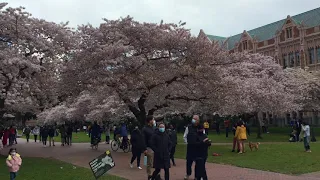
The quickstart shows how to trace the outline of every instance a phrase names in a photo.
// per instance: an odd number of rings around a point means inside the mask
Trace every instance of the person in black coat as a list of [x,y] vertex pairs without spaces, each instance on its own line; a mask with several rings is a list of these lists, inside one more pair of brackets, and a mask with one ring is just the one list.
[[172,145],[170,153],[170,158],[173,164],[173,166],[176,166],[174,158],[175,151],[177,143],[177,133],[173,126],[174,125],[170,125],[170,128],[168,130],[168,134],[170,138]]
[[152,149],[154,152],[154,156],[153,165],[155,169],[151,177],[151,180],[156,180],[156,178],[160,172],[161,169],[164,169],[165,173],[165,180],[169,180],[170,157],[171,144],[172,144],[169,136],[165,131],[165,126],[163,123],[159,123],[159,128],[152,137],[151,141],[151,145]]
[[130,164],[130,167],[133,168],[133,163],[136,158],[137,160],[137,165],[138,169],[142,169],[140,165],[141,153],[143,152],[144,144],[142,133],[140,131],[138,127],[135,127],[135,128],[131,134],[131,138],[130,140],[132,147],[132,156]]
[[208,180],[205,167],[206,161],[208,157],[208,149],[210,145],[211,147],[211,142],[208,138],[206,134],[203,133],[205,129],[204,128],[202,125],[199,125],[198,128],[197,133],[198,131],[197,137],[196,144],[198,148],[197,149],[196,159],[195,174],[196,179],[199,180],[202,178],[202,180]]
[[42,128],[41,137],[42,135],[41,139],[42,137],[43,146],[46,147],[47,140],[49,133],[48,127],[46,126],[45,126]]

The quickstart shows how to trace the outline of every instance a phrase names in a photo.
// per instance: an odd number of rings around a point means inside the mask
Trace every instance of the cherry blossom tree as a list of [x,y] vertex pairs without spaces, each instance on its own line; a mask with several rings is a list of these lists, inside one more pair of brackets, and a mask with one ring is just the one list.
[[0,98],[0,119],[5,112],[36,112],[57,103],[57,92],[55,91],[60,72],[61,65],[72,51],[74,46],[73,35],[74,32],[69,29],[66,24],[57,24],[40,19],[33,18],[30,13],[26,12],[23,7],[15,8],[9,7],[5,9],[6,3],[0,3],[0,46],[1,50],[0,55],[0,87],[1,91]]
[[295,109],[301,107],[295,102],[296,97],[286,87],[286,76],[281,67],[274,62],[272,58],[256,54],[240,53],[229,53],[218,45],[208,42],[205,36],[194,37],[180,25],[172,24],[166,24],[140,23],[135,21],[130,17],[112,21],[107,20],[97,28],[88,25],[78,28],[81,35],[81,50],[76,53],[73,60],[69,61],[62,76],[64,88],[70,90],[68,96],[77,97],[84,89],[94,96],[102,92],[107,96],[118,97],[140,122],[144,122],[147,115],[155,115],[185,112],[189,114],[196,113],[204,113],[235,114],[247,112],[273,111]]

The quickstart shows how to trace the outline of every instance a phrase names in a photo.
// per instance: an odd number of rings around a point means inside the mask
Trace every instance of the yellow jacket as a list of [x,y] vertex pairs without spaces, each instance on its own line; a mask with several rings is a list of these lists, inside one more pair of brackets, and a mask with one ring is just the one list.
[[203,126],[204,126],[205,129],[209,129],[209,123],[208,122],[204,122]]
[[246,140],[247,139],[246,128],[243,124],[241,127],[239,125],[236,130],[235,137],[239,140]]

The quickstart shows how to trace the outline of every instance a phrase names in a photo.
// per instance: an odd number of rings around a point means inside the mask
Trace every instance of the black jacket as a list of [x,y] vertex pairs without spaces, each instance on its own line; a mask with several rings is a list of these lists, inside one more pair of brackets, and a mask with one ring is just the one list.
[[55,129],[52,127],[50,127],[48,131],[49,138],[50,137],[54,137],[55,135]]
[[131,133],[131,137],[130,141],[132,145],[132,152],[135,153],[141,153],[144,149],[145,146],[144,143],[143,137],[141,132],[139,131],[141,130],[136,129]]
[[193,125],[189,125],[188,127],[187,142],[188,143],[187,146],[187,159],[190,158],[188,159],[192,158],[191,159],[195,158],[195,157],[197,153],[197,127]]
[[169,129],[168,132],[168,134],[172,143],[172,146],[176,146],[177,144],[177,134],[175,130],[173,129],[174,130]]
[[148,147],[151,148],[151,142],[150,142],[152,137],[154,133],[154,131],[153,127],[149,126],[145,126],[142,130],[142,133],[144,141],[144,149],[145,151]]
[[197,135],[197,139],[196,143],[197,149],[196,158],[200,158],[207,159],[208,155],[208,149],[210,145],[211,147],[211,143],[205,142],[202,141],[207,138],[207,135],[206,135],[202,133],[198,133]]
[[48,137],[48,128],[43,128],[41,132],[41,136],[44,137]]
[[151,147],[154,152],[154,157],[153,164],[154,168],[157,168],[161,169],[166,168],[170,168],[170,159],[171,141],[169,136],[166,132],[162,133],[158,131],[156,131],[152,137],[151,144],[152,142]]

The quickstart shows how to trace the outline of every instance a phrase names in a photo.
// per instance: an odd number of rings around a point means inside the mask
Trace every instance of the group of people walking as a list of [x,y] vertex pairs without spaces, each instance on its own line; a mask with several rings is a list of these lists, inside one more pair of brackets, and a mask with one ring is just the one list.
[[15,126],[11,126],[6,128],[4,127],[0,127],[0,139],[2,139],[2,142],[0,142],[2,146],[1,147],[13,146],[11,145],[16,144],[17,144],[17,136],[18,132],[16,127]]

